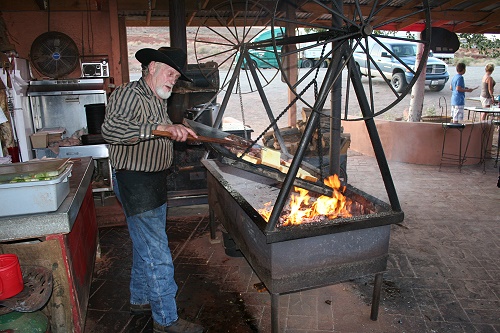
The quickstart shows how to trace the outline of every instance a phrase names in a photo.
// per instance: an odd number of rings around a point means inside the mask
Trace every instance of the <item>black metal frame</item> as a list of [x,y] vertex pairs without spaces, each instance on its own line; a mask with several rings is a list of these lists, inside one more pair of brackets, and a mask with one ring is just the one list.
[[[365,92],[362,86],[361,77],[358,72],[353,61],[349,60],[347,54],[351,51],[345,42],[340,48],[340,52],[336,52],[323,81],[314,105],[312,110],[322,110],[333,86],[342,69],[342,58],[347,61],[350,68],[351,78],[353,85],[375,154],[388,196],[391,206],[394,211],[401,211],[399,200],[396,191],[382,145]],[[275,230],[278,219],[286,203],[300,167],[310,141],[316,128],[320,116],[320,112],[313,112],[307,123],[302,137],[297,150],[290,165],[289,170],[284,179],[282,188],[276,201],[270,218],[267,225],[266,230],[271,231]],[[248,60],[247,64],[255,81],[255,84],[263,101],[267,114],[272,124],[279,142],[282,149],[286,149],[278,127],[264,91],[252,63]],[[238,75],[238,71],[235,70],[230,83],[227,89],[216,119],[213,127],[218,128],[222,122],[222,118]],[[249,58],[247,45],[243,45],[241,49],[242,56],[239,57],[235,68],[240,68],[244,58]],[[341,115],[339,114],[332,117],[340,119]]]
[[[267,224],[254,207],[255,202],[248,201],[252,194],[245,192],[245,188],[253,192],[259,185],[261,193],[272,193],[276,183],[273,179],[231,166],[216,160],[204,160],[203,163],[207,169],[208,193],[210,212],[210,233],[213,240],[216,233],[215,215],[234,241],[271,295],[271,314],[272,332],[279,332],[278,305],[279,295],[333,284],[370,274],[375,274],[371,314],[371,320],[377,320],[383,273],[386,269],[387,264],[391,224],[402,222],[404,216],[403,212],[396,212],[387,204],[356,189],[349,187],[346,195],[364,207],[362,215],[300,226],[282,227],[275,231],[266,231]],[[318,251],[328,254],[323,257],[325,261],[316,259]],[[264,195],[258,195],[256,200],[267,200]]]
[[[271,171],[263,167],[253,165],[249,166],[241,160],[232,158],[219,148],[214,150],[222,153],[221,161],[229,165],[282,182],[270,218],[267,223],[244,198],[221,177],[217,177],[217,170],[211,170],[211,160],[205,160],[204,164],[209,172],[210,237],[215,238],[215,212],[261,280],[265,283],[271,295],[272,332],[279,332],[278,308],[278,297],[280,293],[286,293],[334,283],[367,274],[375,274],[371,314],[370,319],[377,320],[383,272],[386,268],[388,253],[383,250],[374,256],[364,253],[358,254],[351,262],[333,263],[322,270],[315,267],[310,271],[304,270],[296,273],[301,276],[297,280],[294,272],[288,272],[288,275],[276,278],[272,268],[277,253],[290,247],[290,243],[305,241],[310,238],[314,244],[315,237],[335,237],[339,235],[367,231],[376,234],[382,230],[387,239],[378,243],[379,247],[388,249],[388,240],[390,236],[390,224],[401,222],[404,217],[374,119],[375,114],[370,105],[361,81],[360,73],[351,57],[353,45],[336,37],[335,51],[320,88],[297,150],[286,175]],[[340,122],[342,118],[339,95],[341,95],[341,77],[344,64],[348,65],[349,78],[357,98],[390,203],[385,211],[353,218],[322,226],[296,226],[289,228],[277,227],[278,221],[288,199],[293,185],[297,185],[297,173],[303,162],[306,151],[316,129],[327,98],[332,92],[331,138],[340,133]],[[250,58],[248,51],[253,48],[268,46],[281,46],[317,40],[332,40],[330,34],[317,33],[306,36],[285,37],[281,39],[256,43],[244,43],[238,47],[240,55],[236,62],[235,68],[227,89],[213,127],[219,128],[226,108],[244,61],[255,83],[256,88],[261,98],[275,135],[283,153],[287,154],[285,145],[254,65]],[[330,160],[330,171],[338,173],[339,151],[331,143]],[[321,188],[320,184],[309,184],[304,181],[304,187],[310,189],[317,185],[316,193],[324,193],[328,189]],[[314,284],[309,285],[301,281],[308,281],[309,273]],[[363,29],[359,33],[360,37],[367,32]],[[372,203],[378,201],[374,198],[368,198]],[[362,197],[370,197],[363,192]],[[278,266],[282,267],[281,263],[278,258]],[[295,94],[300,100],[300,94]]]

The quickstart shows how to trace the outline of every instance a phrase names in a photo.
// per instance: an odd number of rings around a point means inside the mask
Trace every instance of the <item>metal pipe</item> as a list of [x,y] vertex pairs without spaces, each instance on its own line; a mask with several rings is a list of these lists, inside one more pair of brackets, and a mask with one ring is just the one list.
[[249,54],[245,53],[246,64],[250,70],[252,76],[254,80],[256,86],[267,114],[270,121],[273,125],[274,133],[277,139],[283,153],[288,154],[287,148],[286,147],[285,142],[280,132],[275,118],[273,114],[269,103],[263,88],[261,84],[252,61]]
[[341,57],[342,53],[337,51],[332,61],[332,62],[328,68],[313,108],[311,115],[307,123],[296,153],[292,161],[284,181],[273,208],[270,218],[266,227],[266,231],[273,231],[275,227],[287,200],[293,183],[310,141],[314,133],[318,120],[319,122],[320,113],[315,111],[322,110],[330,91],[334,81],[342,67]]
[[279,294],[273,293],[271,293],[271,331],[272,333],[276,333],[280,332],[279,327]]
[[210,238],[212,241],[216,239],[216,223],[215,214],[212,207],[209,206],[209,220],[210,234]]
[[[342,97],[342,72],[339,72],[339,78],[334,83],[331,95],[330,127],[329,157],[329,175],[336,174],[340,176],[340,153],[341,131],[341,119]],[[342,24],[342,21],[339,16],[332,15],[332,27],[336,28],[340,28]],[[337,4],[335,5],[339,8],[339,12],[343,12],[343,0],[336,0]]]
[[[233,74],[226,89],[226,93],[225,94],[222,102],[220,106],[219,111],[213,125],[214,128],[219,128],[222,122],[222,118],[226,108],[231,95],[242,65],[244,57],[238,57]],[[243,47],[240,51],[241,55],[247,53],[247,49]]]
[[373,294],[372,298],[372,302],[370,318],[371,320],[376,321],[378,318],[379,306],[380,300],[381,290],[383,279],[383,273],[376,273],[375,276]]
[[350,76],[354,91],[355,91],[363,117],[365,117],[365,122],[367,129],[381,173],[389,199],[391,206],[394,211],[401,211],[401,208],[397,194],[392,178],[388,164],[380,138],[373,117],[373,113],[368,102],[361,80],[361,76],[358,71],[353,60],[349,58],[349,54],[353,54],[353,51],[349,45],[349,48],[344,51],[345,59],[349,59],[348,63]]

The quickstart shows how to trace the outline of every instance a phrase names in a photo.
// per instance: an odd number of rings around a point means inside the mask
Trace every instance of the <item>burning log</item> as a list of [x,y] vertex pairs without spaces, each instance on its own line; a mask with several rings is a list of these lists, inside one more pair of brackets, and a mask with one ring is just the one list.
[[[278,226],[284,226],[309,223],[327,221],[333,220],[340,217],[344,218],[352,216],[351,210],[351,206],[354,206],[352,200],[343,195],[345,187],[341,186],[341,183],[337,175],[333,175],[323,181],[325,184],[334,190],[331,197],[323,195],[319,196],[315,194],[310,194],[309,191],[298,187],[295,187],[287,205],[284,209],[279,220]],[[264,208],[258,210],[259,214],[263,217],[265,221],[269,221],[272,211],[271,202],[264,204]]]

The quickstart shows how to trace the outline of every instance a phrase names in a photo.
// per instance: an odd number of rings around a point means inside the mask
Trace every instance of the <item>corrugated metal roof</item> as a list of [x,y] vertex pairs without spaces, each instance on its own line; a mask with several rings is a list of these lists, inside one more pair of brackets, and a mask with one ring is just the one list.
[[[500,13],[500,3],[496,0],[466,0],[462,1],[450,0],[427,0],[431,11],[432,25],[446,28],[459,33],[500,33],[500,26],[498,17]],[[123,0],[116,0],[119,15],[126,17],[126,24],[130,26],[153,25],[169,25],[169,1]],[[185,4],[188,26],[199,26],[201,18],[205,17],[210,9],[219,8],[218,16],[230,18],[232,14],[225,10],[228,0],[216,0],[194,1],[185,0]],[[50,11],[88,11],[107,10],[108,1],[94,0],[90,6],[88,0],[50,0],[50,6]],[[0,0],[1,11],[47,11],[46,6],[49,2],[44,2],[37,0],[26,0],[22,1]],[[314,11],[304,10],[303,4],[317,3],[330,3],[333,1],[312,1],[296,0],[301,7],[297,12],[297,20],[307,20],[312,19],[322,21],[330,20],[330,14],[319,6],[304,6]],[[391,9],[394,15],[403,17],[406,12],[421,8],[423,1],[413,0],[388,0],[389,2],[378,1]],[[244,10],[252,12],[257,7],[262,6],[272,13],[276,4],[276,0],[248,0],[248,5]],[[267,14],[258,10],[254,13],[246,14],[250,17],[258,17],[262,19]],[[358,0],[359,6],[364,7],[371,5],[374,0]],[[344,7],[352,7],[356,0],[343,0]],[[245,0],[233,0],[232,2],[241,4]],[[236,24],[243,24],[235,20]]]

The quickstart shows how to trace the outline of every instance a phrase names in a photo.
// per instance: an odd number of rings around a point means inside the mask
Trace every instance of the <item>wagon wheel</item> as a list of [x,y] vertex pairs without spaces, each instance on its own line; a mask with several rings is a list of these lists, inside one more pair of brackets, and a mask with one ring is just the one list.
[[[199,65],[209,62],[215,62],[214,70],[204,74],[209,77],[215,72],[219,72],[221,90],[226,90],[233,77],[238,78],[240,88],[233,88],[233,93],[249,93],[256,90],[255,83],[248,68],[253,65],[256,69],[260,83],[263,87],[267,86],[276,76],[279,72],[270,32],[266,46],[260,45],[255,46],[250,43],[256,36],[268,30],[272,19],[272,8],[265,7],[257,1],[243,0],[229,0],[207,10],[195,35],[194,48],[196,59]],[[249,55],[250,61],[245,60],[245,54]],[[241,56],[240,64],[238,67],[238,61]]]
[[[351,74],[359,76],[359,65],[354,61],[355,57],[364,60],[367,64],[367,78],[362,78],[363,85],[373,118],[391,109],[409,93],[420,75],[425,69],[430,46],[430,12],[427,0],[418,2],[410,8],[401,8],[398,1],[355,0],[347,4],[345,0],[341,9],[336,0],[312,0],[298,1],[294,11],[296,17],[286,17],[284,6],[290,5],[288,0],[279,0],[276,5],[272,28],[287,26],[298,27],[302,35],[283,37],[273,36],[273,44],[283,78],[289,87],[305,105],[311,108],[314,103],[309,99],[304,87],[314,87],[309,83],[327,70],[317,71],[325,62],[329,62],[342,45],[346,47],[341,65],[343,70],[341,75],[334,79],[342,81],[342,107],[344,111],[343,118],[347,120],[360,120],[358,102],[354,93]],[[292,80],[287,69],[296,60],[290,61],[305,51],[314,48],[321,49],[322,55],[311,67],[298,70],[299,74]],[[391,77],[383,73],[375,58],[368,52],[371,45],[378,45],[387,55],[388,59],[393,59],[396,67],[403,69]],[[421,60],[416,70],[405,56],[408,49],[385,47],[389,42],[401,44],[411,42],[415,53],[419,44],[423,47]],[[381,34],[385,30],[398,31],[404,22],[407,27],[409,22],[413,22],[410,27],[412,31],[427,31],[422,39],[417,40],[406,34]],[[373,87],[385,94],[389,94],[390,98],[378,99]],[[307,12],[324,13],[316,16],[314,20],[305,17]],[[332,17],[339,22],[340,27],[332,27]],[[399,18],[390,13],[401,11]],[[349,61],[353,61],[354,66],[348,66]]]

